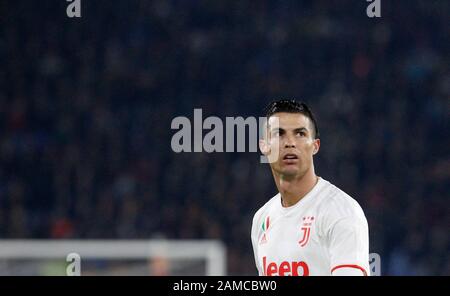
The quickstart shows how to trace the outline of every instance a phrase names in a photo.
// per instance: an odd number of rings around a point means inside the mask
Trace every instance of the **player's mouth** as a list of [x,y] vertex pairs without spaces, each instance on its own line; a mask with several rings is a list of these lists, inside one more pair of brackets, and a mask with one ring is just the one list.
[[293,164],[297,163],[297,162],[299,159],[297,155],[290,153],[286,154],[285,154],[282,160],[284,164]]

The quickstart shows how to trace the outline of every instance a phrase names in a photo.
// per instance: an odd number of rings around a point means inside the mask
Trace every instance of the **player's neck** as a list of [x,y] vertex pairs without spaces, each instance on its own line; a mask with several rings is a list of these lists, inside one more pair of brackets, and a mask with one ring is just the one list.
[[317,177],[314,171],[314,167],[313,166],[306,174],[301,177],[292,179],[283,177],[282,175],[276,176],[275,180],[279,191],[281,195],[282,203],[283,207],[289,207],[294,205],[302,199],[305,195],[311,191],[313,187],[317,184],[318,180],[318,175]]

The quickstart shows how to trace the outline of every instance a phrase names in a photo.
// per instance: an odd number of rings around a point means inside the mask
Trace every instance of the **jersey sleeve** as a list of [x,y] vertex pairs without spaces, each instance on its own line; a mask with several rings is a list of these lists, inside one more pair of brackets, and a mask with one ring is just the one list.
[[365,216],[355,215],[344,217],[345,218],[340,218],[331,225],[328,232],[330,263],[330,271],[332,275],[369,275],[369,248],[368,225]]

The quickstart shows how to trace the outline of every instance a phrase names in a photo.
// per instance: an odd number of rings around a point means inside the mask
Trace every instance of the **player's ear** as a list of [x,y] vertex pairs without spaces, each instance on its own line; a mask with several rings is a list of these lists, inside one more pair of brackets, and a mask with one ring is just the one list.
[[320,139],[314,139],[313,146],[314,147],[313,151],[313,155],[317,154],[320,148]]
[[262,154],[266,156],[270,153],[270,147],[266,139],[260,139],[259,142],[259,148]]

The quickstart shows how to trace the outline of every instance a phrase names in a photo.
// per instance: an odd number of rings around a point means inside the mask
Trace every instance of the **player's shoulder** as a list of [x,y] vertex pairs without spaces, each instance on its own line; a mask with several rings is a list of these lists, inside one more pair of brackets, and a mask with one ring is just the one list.
[[324,191],[322,197],[319,202],[319,207],[321,211],[327,213],[336,217],[337,218],[354,217],[358,217],[362,218],[365,217],[363,210],[359,203],[352,197],[344,191],[335,185],[328,181],[323,180],[327,183]]

